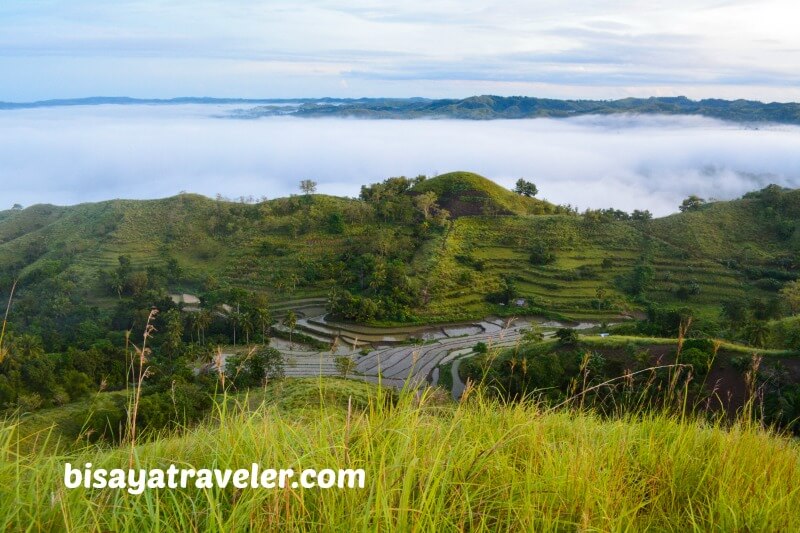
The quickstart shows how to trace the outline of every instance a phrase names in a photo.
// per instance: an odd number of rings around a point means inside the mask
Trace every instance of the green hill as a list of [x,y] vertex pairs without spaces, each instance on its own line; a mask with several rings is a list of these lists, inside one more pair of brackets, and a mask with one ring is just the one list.
[[422,193],[432,191],[437,194],[439,204],[450,212],[454,217],[484,215],[529,215],[551,213],[558,211],[557,207],[548,202],[515,194],[484,177],[477,174],[462,171],[444,174],[421,182],[413,188],[414,192]]
[[[800,235],[797,226],[800,191],[779,190],[772,188],[735,201],[711,203],[698,209],[652,220],[618,220],[611,214],[490,217],[467,217],[456,219],[434,255],[427,278],[437,296],[430,307],[431,315],[445,317],[457,312],[465,316],[490,312],[484,295],[501,290],[503,277],[514,277],[518,294],[536,309],[555,312],[574,318],[588,318],[641,309],[641,297],[667,305],[690,306],[717,315],[724,300],[773,299],[784,282],[797,278],[797,254]],[[551,261],[531,263],[532,250],[544,247],[551,256]],[[640,292],[631,286],[639,266],[648,277]]]
[[[310,297],[326,298],[332,288],[345,288],[376,303],[379,312],[365,314],[364,322],[422,322],[474,319],[493,314],[543,314],[573,319],[613,317],[645,310],[647,302],[693,307],[709,317],[718,316],[723,300],[774,299],[781,285],[796,278],[796,258],[800,243],[800,192],[771,187],[738,200],[712,203],[656,220],[608,210],[577,215],[565,208],[516,194],[474,173],[454,172],[428,179],[394,178],[362,200],[317,195],[295,196],[256,203],[234,202],[186,194],[161,200],[119,200],[68,207],[40,206],[0,213],[0,291],[20,276],[20,299],[28,294],[42,306],[87,303],[109,308],[120,298],[110,287],[108,277],[119,265],[120,256],[128,257],[131,271],[147,273],[134,281],[149,289],[203,293],[223,286],[266,294],[274,304]],[[418,197],[432,191],[438,206],[450,212],[450,222],[418,204]],[[383,313],[379,307],[391,300],[400,302]],[[387,267],[400,277],[393,280],[385,277]]]

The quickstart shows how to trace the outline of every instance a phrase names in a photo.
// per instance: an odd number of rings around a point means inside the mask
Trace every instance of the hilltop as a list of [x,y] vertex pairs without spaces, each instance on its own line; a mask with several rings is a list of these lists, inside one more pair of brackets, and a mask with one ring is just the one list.
[[443,174],[415,185],[412,191],[416,193],[433,192],[437,195],[439,205],[448,210],[453,217],[484,215],[520,215],[551,214],[559,211],[558,207],[548,202],[514,193],[486,178],[474,173],[460,171]]

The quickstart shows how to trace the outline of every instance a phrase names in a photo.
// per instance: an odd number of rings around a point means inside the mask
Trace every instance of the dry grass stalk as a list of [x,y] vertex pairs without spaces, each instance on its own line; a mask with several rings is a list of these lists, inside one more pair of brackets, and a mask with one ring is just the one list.
[[147,341],[156,330],[152,322],[158,313],[157,309],[153,308],[150,312],[147,319],[143,335],[143,340],[141,349],[132,344],[134,348],[138,361],[134,398],[132,407],[129,411],[129,426],[128,438],[131,445],[130,466],[132,469],[137,433],[136,421],[140,404],[142,384],[144,380],[149,374],[149,367],[146,367],[150,350],[147,346]]
[[0,329],[0,363],[2,363],[5,358],[7,354],[7,348],[4,347],[4,342],[5,334],[6,330],[14,293],[18,282],[16,279],[12,285],[3,321],[2,325],[2,329]]

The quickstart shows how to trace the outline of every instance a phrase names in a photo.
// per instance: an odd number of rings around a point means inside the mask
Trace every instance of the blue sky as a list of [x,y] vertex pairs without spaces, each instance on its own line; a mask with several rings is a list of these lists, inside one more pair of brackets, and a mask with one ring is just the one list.
[[568,1],[478,1],[472,0],[380,2],[366,0],[254,1],[117,0],[113,1],[3,0],[0,4],[0,100],[17,101],[96,95],[151,97],[195,96],[262,97],[329,96],[347,97],[382,96],[461,97],[476,94],[517,94],[571,98],[615,98],[628,96],[677,95],[787,101],[800,101],[800,33],[796,27],[800,9],[794,0],[676,0],[671,2],[590,0]]

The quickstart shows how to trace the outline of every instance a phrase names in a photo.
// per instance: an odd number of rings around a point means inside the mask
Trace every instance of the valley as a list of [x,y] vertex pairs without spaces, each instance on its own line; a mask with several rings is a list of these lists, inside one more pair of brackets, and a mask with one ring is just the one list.
[[[800,242],[800,191],[771,185],[732,201],[708,201],[691,195],[673,215],[656,218],[647,210],[578,209],[538,199],[536,184],[521,178],[513,191],[471,172],[453,172],[431,177],[394,177],[363,186],[358,199],[316,194],[313,180],[300,181],[300,194],[271,200],[210,198],[189,194],[149,201],[118,200],[66,207],[40,205],[0,212],[0,292],[10,303],[0,383],[0,403],[28,413],[84,401],[93,390],[119,392],[136,377],[131,362],[140,346],[147,344],[147,375],[142,423],[159,429],[204,418],[218,387],[240,393],[279,378],[344,378],[376,384],[396,391],[438,389],[457,400],[469,379],[510,400],[543,389],[557,402],[569,397],[581,372],[586,383],[615,382],[632,371],[645,377],[648,368],[676,368],[695,407],[706,413],[710,401],[731,414],[742,408],[746,397],[745,377],[755,364],[766,417],[779,426],[795,427],[794,394],[800,394],[800,378],[794,365],[800,346],[800,295],[797,260]],[[652,383],[664,384],[664,376],[654,371],[648,380],[627,384],[649,403]],[[611,400],[604,393],[591,397],[600,407]],[[692,363],[680,363],[684,345]],[[716,376],[713,387],[706,387],[705,376]],[[712,394],[729,395],[728,401],[714,400]],[[182,415],[174,387],[180,387]],[[594,381],[586,376],[591,361]]]

